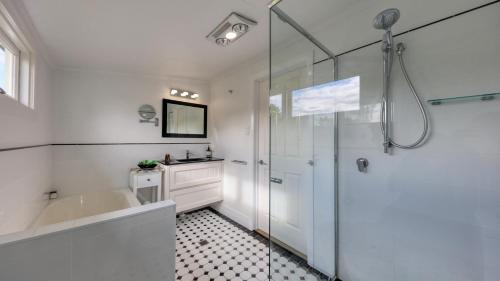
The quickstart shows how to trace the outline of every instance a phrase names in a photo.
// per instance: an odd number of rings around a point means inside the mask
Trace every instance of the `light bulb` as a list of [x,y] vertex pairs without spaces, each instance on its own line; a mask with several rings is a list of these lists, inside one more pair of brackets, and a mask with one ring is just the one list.
[[223,46],[227,46],[229,43],[231,41],[225,38],[217,38],[215,42],[216,42],[217,45]]
[[185,91],[181,93],[181,96],[184,97],[189,95],[190,94],[186,91]]
[[238,24],[233,25],[232,30],[237,33],[246,33],[248,31],[249,27],[247,24],[241,23],[236,23]]
[[230,40],[235,39],[237,37],[237,33],[235,32],[231,32],[233,31],[226,33],[225,37]]
[[198,94],[194,94],[190,96],[192,97],[190,98],[195,99],[199,97],[199,95]]
[[174,89],[172,89],[170,93],[172,95],[176,95],[178,92],[178,90]]

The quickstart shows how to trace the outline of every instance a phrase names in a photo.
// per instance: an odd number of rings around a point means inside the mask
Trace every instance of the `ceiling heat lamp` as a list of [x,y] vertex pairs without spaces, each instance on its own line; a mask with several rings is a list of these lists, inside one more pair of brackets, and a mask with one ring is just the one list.
[[220,46],[226,46],[233,42],[237,40],[249,31],[251,26],[257,25],[257,22],[253,20],[234,12],[232,12],[229,16],[224,19],[219,25],[206,36],[207,39],[215,43]]

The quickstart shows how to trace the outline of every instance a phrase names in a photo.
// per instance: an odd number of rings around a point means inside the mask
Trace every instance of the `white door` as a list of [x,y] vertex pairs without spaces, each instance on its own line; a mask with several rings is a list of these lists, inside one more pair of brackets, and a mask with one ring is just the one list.
[[[292,90],[305,88],[307,77],[303,69],[287,73],[277,78],[273,78],[273,86],[267,100],[269,104],[269,119],[270,130],[265,127],[265,121],[259,121],[259,133],[263,138],[260,142],[265,143],[265,138],[269,139],[263,131],[270,132],[271,170],[266,172],[271,174],[267,176],[265,169],[269,169],[269,165],[259,165],[259,190],[263,190],[259,199],[259,214],[259,227],[266,229],[265,224],[269,217],[269,211],[267,207],[269,203],[268,194],[265,189],[269,190],[265,177],[271,179],[270,188],[270,214],[271,236],[307,256],[307,239],[311,236],[312,208],[313,168],[310,163],[313,153],[313,135],[312,118],[308,116],[293,116],[293,105]],[[259,149],[263,151],[260,159],[267,164],[264,149]],[[265,119],[265,114],[261,105],[261,116]],[[265,97],[260,97],[261,104],[265,103]],[[268,95],[265,91],[261,96]]]

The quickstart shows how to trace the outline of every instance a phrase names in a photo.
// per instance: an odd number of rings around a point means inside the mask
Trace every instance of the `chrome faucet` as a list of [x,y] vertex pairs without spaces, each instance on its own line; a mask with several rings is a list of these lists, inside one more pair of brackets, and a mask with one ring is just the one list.
[[188,150],[186,152],[186,159],[189,159],[191,157],[189,156],[195,155]]

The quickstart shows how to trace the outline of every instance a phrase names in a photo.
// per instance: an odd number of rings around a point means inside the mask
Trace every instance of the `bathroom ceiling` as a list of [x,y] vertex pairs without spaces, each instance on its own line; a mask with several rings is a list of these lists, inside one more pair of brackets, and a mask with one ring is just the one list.
[[487,3],[492,0],[369,0],[307,0],[307,5],[301,0],[284,0],[278,4],[280,8],[334,53],[338,54],[381,39],[382,31],[374,29],[372,25],[373,18],[381,11],[390,8],[398,8],[402,16],[392,29],[394,33],[402,32],[455,14]]
[[[105,0],[23,0],[34,24],[48,48],[52,59],[57,66],[75,68],[107,70],[122,72],[210,79],[255,57],[266,54],[268,48],[269,30],[268,0]],[[336,54],[380,39],[382,33],[372,27],[372,19],[381,10],[391,7],[400,8],[402,17],[393,28],[396,33],[483,4],[489,0],[349,0],[307,0],[307,6],[303,0],[283,0],[278,6]],[[204,37],[232,11],[238,12],[257,21],[258,25],[229,47],[219,47]],[[285,41],[298,35],[291,28],[275,23],[273,27],[273,40]]]
[[[262,54],[267,50],[268,38],[268,0],[147,0],[143,1],[133,0],[22,0],[44,42],[48,47],[51,57],[56,65],[62,67],[105,70],[156,75],[166,75],[208,79],[254,57]],[[258,25],[231,46],[221,48],[204,37],[233,11],[238,12],[257,21]]]

